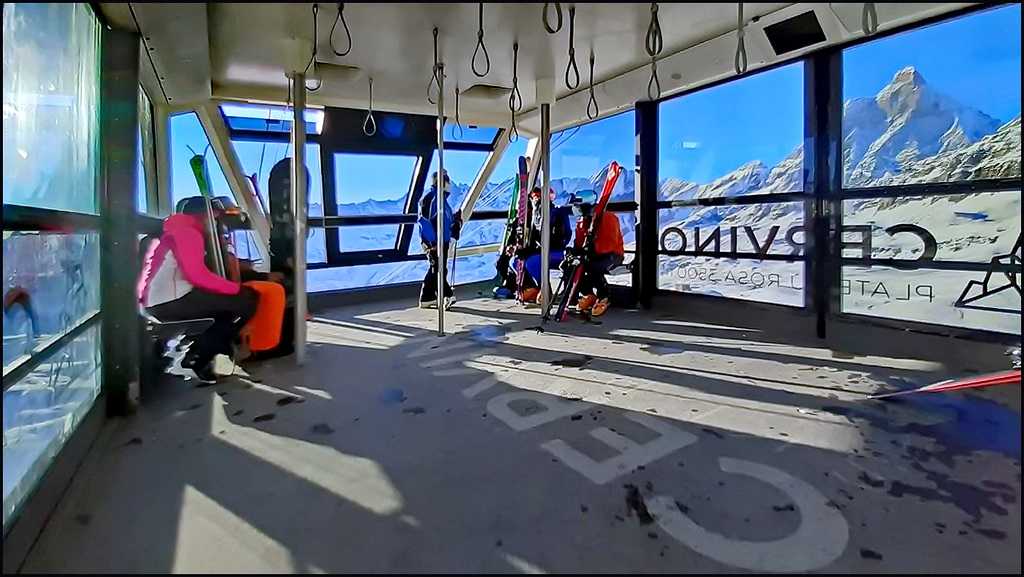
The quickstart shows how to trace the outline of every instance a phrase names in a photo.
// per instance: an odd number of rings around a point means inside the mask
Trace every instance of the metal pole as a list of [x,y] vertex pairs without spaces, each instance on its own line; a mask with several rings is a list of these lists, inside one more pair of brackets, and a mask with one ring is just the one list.
[[544,102],[541,106],[541,140],[540,145],[543,176],[541,196],[542,218],[541,247],[542,264],[541,293],[541,301],[543,314],[547,314],[550,298],[550,254],[551,250],[550,225],[550,215],[551,203],[549,199],[550,183],[550,121],[551,105]]
[[436,221],[437,257],[437,295],[438,317],[438,336],[445,337],[444,324],[444,292],[446,255],[444,253],[444,213],[445,199],[444,144],[444,129],[445,121],[443,104],[444,84],[444,65],[439,63],[437,67],[438,98],[437,103],[438,110],[437,123],[438,153],[438,170],[436,203],[437,211]]
[[305,157],[306,129],[304,114],[306,103],[306,92],[305,77],[303,73],[295,72],[292,78],[293,108],[293,118],[291,134],[291,142],[293,153],[291,168],[291,190],[295,237],[295,251],[293,257],[294,289],[295,305],[294,309],[295,335],[295,360],[298,365],[304,365],[306,360],[307,323],[306,325],[307,307],[306,276],[307,263],[306,254],[307,196],[308,185]]

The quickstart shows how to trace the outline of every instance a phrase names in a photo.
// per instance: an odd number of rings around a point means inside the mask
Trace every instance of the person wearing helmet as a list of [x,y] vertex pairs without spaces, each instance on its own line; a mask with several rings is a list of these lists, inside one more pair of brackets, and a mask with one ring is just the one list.
[[[206,384],[212,384],[218,379],[212,365],[217,354],[232,355],[232,345],[239,332],[256,313],[260,296],[249,287],[226,279],[213,272],[207,262],[206,255],[208,217],[204,198],[196,197],[178,206],[179,212],[165,219],[162,234],[149,243],[137,287],[138,304],[151,316],[163,322],[212,317],[214,324],[192,340],[184,354],[172,367],[172,373]],[[213,201],[214,214],[223,212],[223,206]]]
[[[443,176],[444,211],[442,235],[436,232],[437,214],[438,172],[433,172],[431,188],[422,197],[419,214],[419,227],[421,244],[430,264],[429,269],[423,281],[420,294],[420,308],[428,308],[437,304],[437,275],[439,266],[446,270],[446,259],[451,240],[459,240],[462,224],[461,210],[454,213],[448,201],[451,193],[451,181],[446,170]],[[455,302],[454,292],[446,277],[443,288],[446,308]],[[438,249],[439,244],[442,248],[439,256]]]
[[584,241],[591,224],[598,199],[596,191],[585,190],[574,193],[570,199],[570,204],[578,218],[572,254],[582,260],[583,272],[578,285],[578,299],[578,311],[588,311],[594,316],[604,315],[610,305],[610,287],[605,277],[610,270],[622,264],[624,257],[624,243],[621,228],[616,215],[606,212],[600,215],[594,229],[594,239],[589,247],[584,247]]
[[[529,242],[517,251],[517,258],[522,259],[527,273],[524,279],[523,301],[527,303],[535,303],[539,301],[540,287],[542,276],[542,232],[543,228],[542,195],[540,187],[534,187],[529,196]],[[570,212],[567,208],[551,206],[550,215],[550,247],[549,266],[556,268],[560,265],[564,257],[564,251],[571,240],[572,232],[570,221]],[[555,197],[553,190],[549,190],[547,202],[552,205]]]

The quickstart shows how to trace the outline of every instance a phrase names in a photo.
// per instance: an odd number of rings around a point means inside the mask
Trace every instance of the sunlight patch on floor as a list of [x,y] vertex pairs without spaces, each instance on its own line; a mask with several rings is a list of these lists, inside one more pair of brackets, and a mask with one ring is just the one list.
[[503,556],[506,561],[517,571],[524,574],[548,574],[548,572],[524,559],[515,555],[508,553],[504,553]]
[[466,389],[474,397],[485,398],[482,393],[497,384],[611,408],[658,416],[684,423],[698,424],[736,433],[846,453],[863,445],[856,427],[840,416],[804,408],[714,394],[687,388],[683,386],[623,375],[610,376],[606,373],[583,368],[570,372],[552,372],[549,363],[524,361],[512,366],[509,357],[503,360],[496,354],[463,363],[467,367],[480,370],[481,380]]
[[343,454],[334,448],[301,440],[277,436],[248,426],[236,425],[227,418],[224,408],[227,404],[218,396],[214,396],[210,429],[211,435],[297,477],[301,478],[364,509],[379,515],[391,515],[401,510],[404,504],[402,497],[379,464],[366,458]]
[[342,326],[331,324],[314,322],[308,324],[307,341],[311,343],[330,344],[351,347],[384,350],[394,347],[404,341],[405,337],[375,331],[371,328],[357,328],[349,326]]
[[274,574],[295,572],[294,560],[286,548],[194,487],[186,485],[183,493],[171,573],[208,573],[218,567],[224,568],[224,559],[231,559],[230,572],[241,574],[264,573]]

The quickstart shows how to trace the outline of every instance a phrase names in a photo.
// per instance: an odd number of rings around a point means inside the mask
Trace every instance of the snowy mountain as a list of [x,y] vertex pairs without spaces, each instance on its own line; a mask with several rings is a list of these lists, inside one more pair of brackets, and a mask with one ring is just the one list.
[[898,72],[890,83],[873,99],[854,99],[844,104],[844,182],[849,186],[863,186],[890,174],[899,174],[918,161],[942,153],[955,151],[968,146],[995,132],[999,127],[999,122],[982,112],[954,101],[926,83],[923,77],[911,66]]

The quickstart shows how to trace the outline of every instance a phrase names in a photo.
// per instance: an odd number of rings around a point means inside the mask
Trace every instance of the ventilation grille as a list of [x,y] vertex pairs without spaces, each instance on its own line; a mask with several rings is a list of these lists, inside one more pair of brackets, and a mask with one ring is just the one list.
[[490,100],[501,98],[507,98],[510,92],[511,88],[502,86],[481,84],[476,84],[461,92],[461,96],[467,98]]
[[808,11],[794,17],[766,26],[764,32],[776,55],[782,55],[826,41],[825,34],[813,11]]

